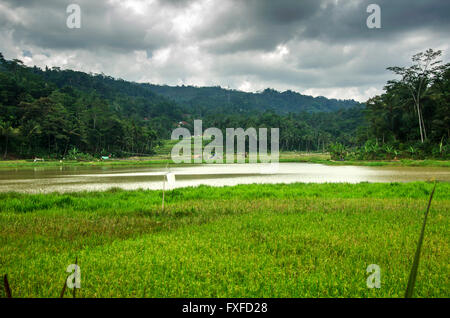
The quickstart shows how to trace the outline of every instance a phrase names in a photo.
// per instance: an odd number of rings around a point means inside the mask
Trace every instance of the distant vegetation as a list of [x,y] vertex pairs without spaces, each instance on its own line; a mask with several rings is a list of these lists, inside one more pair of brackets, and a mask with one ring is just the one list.
[[143,87],[148,87],[151,91],[175,101],[184,106],[193,116],[202,117],[209,114],[212,115],[219,112],[247,114],[264,111],[272,111],[280,114],[284,114],[306,112],[330,112],[342,109],[347,109],[359,106],[361,104],[353,100],[344,100],[328,99],[324,97],[314,97],[300,94],[289,90],[284,92],[279,92],[273,89],[267,89],[258,93],[251,93],[218,87],[172,86],[166,86],[147,84],[142,84]]
[[151,154],[155,146],[162,137],[166,137],[176,121],[181,119],[181,110],[175,103],[141,88],[139,85],[100,75],[95,76],[80,72],[61,71],[57,68],[43,70],[23,66],[19,60],[7,61],[0,54],[0,144],[2,157],[6,158],[10,154],[19,157],[47,157],[60,158],[70,156],[76,157],[92,155],[96,156],[113,154],[117,156],[128,156],[138,154]]
[[17,60],[7,61],[0,53],[0,155],[4,158],[25,158],[40,157],[77,160],[109,155],[117,157],[153,155],[155,151],[178,125],[192,129],[193,119],[202,119],[204,128],[217,127],[223,130],[228,127],[280,127],[280,147],[282,151],[305,151],[330,152],[334,160],[356,159],[361,160],[416,158],[448,159],[450,155],[448,143],[450,135],[449,64],[443,65],[438,61],[441,51],[429,51],[413,56],[413,66],[408,68],[394,67],[389,69],[399,75],[400,79],[388,82],[385,93],[368,100],[366,105],[350,100],[338,100],[307,96],[292,91],[280,92],[270,89],[257,93],[248,93],[216,87],[166,86],[133,83],[100,74],[92,74],[56,68],[42,70],[36,67],[27,67]]
[[[216,88],[203,88],[185,87],[173,88],[128,82],[100,74],[92,74],[56,68],[42,70],[36,67],[26,67],[18,60],[7,61],[0,54],[0,148],[2,157],[25,157],[82,158],[112,154],[116,156],[150,155],[162,140],[169,138],[172,130],[183,120],[188,128],[194,119],[203,119],[206,125],[222,128],[231,127],[280,127],[282,134],[282,148],[288,150],[294,149],[315,150],[322,149],[331,141],[339,141],[347,144],[355,141],[350,136],[363,117],[361,105],[353,101],[341,101],[310,97],[291,92],[279,93],[269,89],[258,95]],[[356,111],[348,110],[354,106]]]

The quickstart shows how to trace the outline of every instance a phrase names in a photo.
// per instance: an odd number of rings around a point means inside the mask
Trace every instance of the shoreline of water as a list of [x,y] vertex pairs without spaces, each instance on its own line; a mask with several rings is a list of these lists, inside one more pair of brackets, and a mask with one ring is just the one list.
[[163,186],[164,175],[169,171],[175,175],[176,180],[174,188],[191,187],[205,185],[217,187],[244,184],[311,183],[352,183],[369,182],[373,183],[427,181],[441,181],[450,182],[450,169],[435,167],[393,167],[389,166],[377,167],[355,166],[331,166],[319,164],[303,163],[280,163],[277,170],[270,166],[259,164],[248,164],[196,165],[167,167],[133,167],[111,168],[99,166],[94,167],[62,168],[49,167],[30,170],[0,170],[0,192],[7,192],[11,191],[33,193],[96,191],[103,191],[112,188],[119,188],[127,190],[147,189],[152,190],[161,190]]

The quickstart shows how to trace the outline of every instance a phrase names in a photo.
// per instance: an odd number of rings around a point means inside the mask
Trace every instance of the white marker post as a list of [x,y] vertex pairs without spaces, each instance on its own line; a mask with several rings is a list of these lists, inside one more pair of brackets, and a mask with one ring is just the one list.
[[170,169],[166,174],[164,174],[163,184],[163,188],[162,207],[162,211],[164,211],[165,192],[165,187],[166,179],[168,184],[168,189],[172,190],[175,186],[175,174],[170,172]]
[[168,189],[172,190],[175,186],[175,174],[170,172],[169,171],[166,175],[168,185]]

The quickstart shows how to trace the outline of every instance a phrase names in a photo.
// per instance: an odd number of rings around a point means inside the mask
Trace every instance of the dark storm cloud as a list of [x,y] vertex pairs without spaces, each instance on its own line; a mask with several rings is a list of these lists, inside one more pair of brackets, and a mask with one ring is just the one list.
[[[285,43],[294,39],[313,39],[331,42],[376,41],[384,41],[392,39],[403,34],[425,29],[437,32],[447,32],[450,28],[450,20],[447,15],[450,10],[450,1],[434,0],[421,1],[401,0],[384,0],[376,1],[372,0],[354,1],[349,0],[279,1],[264,0],[242,1],[235,0],[233,9],[219,15],[218,20],[211,18],[206,25],[202,25],[199,34],[202,38],[219,39],[208,45],[211,50],[224,53],[245,50],[269,50],[281,43]],[[377,3],[382,9],[382,28],[375,31],[367,28],[366,21],[369,14],[366,9],[370,3]],[[227,40],[226,34],[240,34]]]
[[[408,0],[380,0],[378,1],[368,0],[362,1],[341,1],[329,4],[325,9],[320,11],[315,18],[310,20],[303,35],[307,37],[318,37],[333,41],[372,40],[386,40],[398,36],[402,34],[424,29],[439,31],[447,30],[450,25],[447,13],[450,12],[450,2],[439,0],[414,1]],[[376,3],[381,7],[382,17],[382,28],[376,32],[367,28],[365,24],[368,14],[363,14],[370,3]]]
[[[94,1],[88,0],[0,0],[0,49],[8,58],[22,58],[27,64],[50,65],[104,73],[131,80],[173,84],[219,85],[248,90],[255,90],[267,87],[298,90],[316,95],[321,94],[331,97],[352,97],[362,100],[379,91],[390,75],[384,68],[393,65],[405,65],[412,54],[430,47],[447,50],[450,42],[450,20],[447,16],[450,11],[450,1],[426,0],[281,0],[112,0]],[[66,28],[66,6],[73,2],[79,4],[82,11],[82,29]],[[375,3],[381,6],[382,29],[367,29],[367,5]]]
[[[278,1],[254,0],[244,1],[234,0],[230,2],[229,10],[223,11],[217,16],[213,16],[202,24],[198,30],[198,37],[205,40],[212,39],[214,42],[206,45],[213,51],[226,53],[247,50],[271,50],[279,44],[297,37],[301,34],[302,26],[302,22],[306,21],[320,10],[321,2],[316,0],[310,0],[300,1],[296,0]],[[230,39],[226,39],[226,35],[231,35]]]
[[[214,50],[220,52],[263,49],[269,50],[281,43],[285,43],[291,40],[308,38],[334,42],[338,41],[349,42],[357,40],[385,40],[401,33],[424,29],[445,32],[450,26],[448,15],[450,11],[450,1],[434,0],[394,0],[339,0],[286,0],[282,1],[264,0],[230,0],[217,2],[217,12],[211,12],[204,16],[192,37],[198,41],[217,40],[222,43],[215,43]],[[76,33],[64,26],[67,16],[65,9],[73,0],[0,0],[4,4],[13,10],[18,10],[23,21],[9,21],[8,17],[2,16],[1,25],[13,27],[18,38],[51,48],[106,46],[121,49],[138,49],[162,46],[177,39],[171,32],[171,22],[165,21],[163,16],[156,14],[137,18],[130,9],[120,8],[113,5],[114,1],[96,1],[84,0],[76,2],[81,5],[83,16],[83,27]],[[367,29],[365,22],[368,15],[365,8],[374,1],[382,7],[382,29],[376,31]],[[182,11],[195,2],[187,0],[160,0],[158,4],[162,11],[167,5],[176,10]],[[227,41],[226,35],[231,35]]]

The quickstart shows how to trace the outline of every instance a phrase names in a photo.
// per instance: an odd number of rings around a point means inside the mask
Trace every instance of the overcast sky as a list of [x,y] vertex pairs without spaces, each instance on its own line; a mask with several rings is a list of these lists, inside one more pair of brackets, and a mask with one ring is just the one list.
[[[257,91],[268,87],[283,91],[289,89],[308,95],[364,101],[381,92],[385,82],[393,76],[385,69],[389,66],[409,64],[411,55],[428,48],[444,50],[444,61],[449,61],[450,29],[450,1],[446,0],[249,0],[52,0],[0,0],[0,50],[7,59],[18,58],[28,65],[68,68],[89,72],[106,74],[132,81],[174,85],[220,86],[247,91]],[[69,29],[66,25],[67,16],[66,9],[70,3],[78,3],[81,9],[81,29]],[[381,7],[381,29],[367,29],[367,5],[375,3]]]

